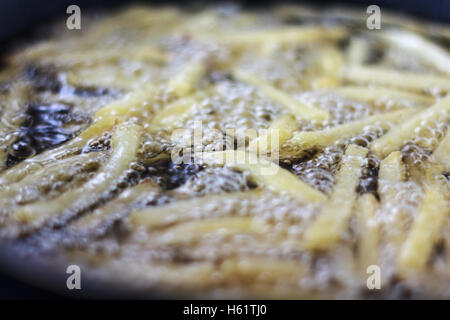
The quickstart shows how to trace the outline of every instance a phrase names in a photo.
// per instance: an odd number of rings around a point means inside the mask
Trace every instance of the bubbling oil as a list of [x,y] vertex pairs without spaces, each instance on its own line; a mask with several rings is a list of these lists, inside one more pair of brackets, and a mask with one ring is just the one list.
[[[24,159],[61,144],[72,138],[79,127],[77,125],[85,123],[86,119],[82,116],[70,113],[71,106],[56,103],[55,104],[43,105],[30,104],[26,109],[26,113],[24,114],[25,120],[19,130],[16,134],[17,138],[15,142],[11,144],[6,165],[11,166]],[[68,130],[62,126],[72,125],[76,129]]]
[[[238,141],[248,131],[259,133],[290,112],[286,107],[273,101],[255,86],[244,84],[232,76],[234,68],[245,70],[302,103],[329,112],[330,118],[324,121],[310,120],[297,116],[295,133],[324,130],[396,109],[422,107],[418,103],[386,97],[373,102],[361,102],[333,93],[333,85],[345,86],[351,83],[341,81],[338,74],[323,74],[320,56],[330,45],[345,57],[348,43],[357,38],[368,45],[369,53],[361,62],[366,65],[443,75],[415,57],[387,46],[367,34],[363,22],[317,12],[308,18],[289,10],[283,14],[241,14],[239,8],[192,13],[177,12],[181,17],[148,27],[159,15],[141,21],[146,9],[140,9],[116,18],[125,29],[107,28],[100,23],[99,36],[92,40],[86,32],[87,42],[55,40],[64,50],[86,46],[93,51],[132,49],[145,47],[167,53],[167,61],[148,62],[125,55],[111,61],[48,64],[48,59],[27,64],[10,83],[2,84],[0,93],[8,101],[0,106],[2,121],[6,126],[0,125],[0,144],[8,154],[6,171],[26,168],[24,178],[3,186],[0,198],[0,228],[8,226],[10,215],[21,206],[55,198],[82,186],[96,176],[112,153],[112,135],[117,125],[89,141],[81,148],[61,151],[57,158],[36,162],[38,169],[32,167],[34,157],[65,144],[93,122],[94,114],[104,106],[124,95],[151,83],[160,90],[140,115],[129,118],[125,122],[142,125],[141,140],[136,157],[124,170],[120,178],[94,203],[87,208],[74,208],[75,216],[57,225],[50,224],[38,232],[13,241],[30,241],[38,255],[44,247],[65,258],[81,257],[89,269],[96,269],[112,278],[124,278],[123,269],[129,271],[133,282],[191,285],[195,289],[247,289],[254,285],[266,285],[270,292],[302,292],[329,293],[331,297],[359,297],[366,279],[355,272],[359,239],[358,218],[354,214],[349,220],[348,227],[330,250],[317,252],[307,250],[303,241],[305,232],[319,216],[327,203],[304,203],[291,195],[257,184],[251,173],[226,166],[216,167],[196,162],[195,155],[202,152],[245,149],[252,137],[244,137],[244,143]],[[382,185],[379,180],[381,158],[369,151],[355,191],[358,197],[368,193],[375,196],[377,208],[372,221],[381,231],[379,262],[386,274],[388,290],[394,291],[404,283],[397,279],[395,263],[398,250],[391,241],[407,234],[418,215],[427,183],[424,179],[430,166],[434,165],[433,153],[448,131],[448,113],[435,120],[423,122],[399,149],[408,174],[402,181]],[[333,192],[345,151],[350,144],[368,148],[395,125],[375,122],[354,136],[334,142],[326,147],[306,149],[288,140],[281,148],[280,165],[308,185],[329,197]],[[208,37],[208,32],[250,32],[318,23],[322,26],[345,26],[350,35],[334,43],[265,46],[261,49],[232,47]],[[193,97],[201,96],[191,110],[165,128],[154,128],[152,118],[179,97],[165,85],[192,61],[204,63],[207,70],[193,89]],[[169,208],[155,227],[132,229],[127,216],[137,210],[146,209],[150,215],[164,206]],[[112,204],[121,203],[106,219],[99,230],[71,229],[72,225]],[[253,259],[265,270],[257,275],[247,269],[246,261]],[[442,186],[449,186],[449,171],[435,174]],[[440,244],[440,260],[448,248],[448,229],[444,233],[444,245]],[[177,203],[194,203],[177,216]],[[202,206],[191,200],[209,197],[216,199]],[[136,190],[143,193],[128,202],[120,202]],[[329,88],[316,85],[322,76],[327,76]],[[227,273],[233,266],[233,260],[244,274]],[[173,138],[173,128],[185,130],[181,137]],[[200,123],[202,131],[200,141],[193,139]],[[211,231],[217,218],[225,224]],[[424,94],[439,96],[442,92],[425,90]],[[294,275],[284,273],[286,265],[295,270]],[[176,150],[184,161],[180,163],[173,157]],[[436,267],[442,275],[448,263]],[[248,229],[239,233],[239,228],[249,221]],[[302,268],[306,270],[300,277],[295,272]],[[137,189],[146,184],[152,185],[147,189]],[[387,199],[384,194],[395,195]]]

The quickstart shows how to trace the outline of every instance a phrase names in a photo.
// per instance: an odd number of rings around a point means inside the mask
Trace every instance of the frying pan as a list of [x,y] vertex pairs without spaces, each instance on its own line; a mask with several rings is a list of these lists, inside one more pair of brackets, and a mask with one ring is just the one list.
[[[0,247],[0,299],[51,299],[68,297],[73,298],[138,298],[143,297],[142,293],[116,284],[106,283],[84,274],[82,290],[68,290],[66,286],[67,274],[65,269],[59,265],[51,264],[43,257],[35,259],[19,248],[3,243]],[[67,17],[66,8],[73,3],[81,8],[82,14],[98,11],[110,10],[122,5],[129,5],[128,1],[114,0],[9,0],[0,2],[0,48],[3,54],[20,39],[26,39],[33,36],[37,26],[49,24],[56,19]],[[407,1],[397,0],[344,0],[340,1],[324,0],[297,2],[308,3],[317,6],[340,5],[349,6],[347,5],[359,6],[363,11],[369,5],[376,4],[382,9],[413,16],[434,22],[450,23],[450,0],[411,0]],[[269,1],[239,1],[244,6],[264,8],[272,3]],[[179,298],[180,296],[168,295],[158,291],[151,293],[146,292],[145,298]],[[163,1],[147,1],[153,4],[177,4],[177,1]],[[190,5],[201,7],[204,2],[198,1],[191,1]],[[186,1],[180,2],[185,5]]]

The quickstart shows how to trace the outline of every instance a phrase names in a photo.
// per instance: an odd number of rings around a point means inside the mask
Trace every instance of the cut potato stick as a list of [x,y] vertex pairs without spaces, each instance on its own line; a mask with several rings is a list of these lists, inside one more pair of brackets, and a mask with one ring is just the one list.
[[[384,159],[380,163],[378,186],[378,193],[380,197],[381,204],[385,210],[387,210],[398,203],[402,199],[396,199],[398,193],[398,189],[401,184],[406,178],[406,167],[402,161],[402,155],[400,151],[395,151],[390,154]],[[389,246],[397,250],[399,249],[405,238],[404,226],[405,226],[403,213],[395,214],[391,211],[392,218],[385,222],[386,223],[382,226],[384,235],[383,238]]]
[[375,115],[362,120],[358,120],[326,129],[310,132],[301,132],[294,135],[290,141],[293,144],[300,146],[304,149],[308,149],[316,147],[319,148],[324,148],[339,140],[346,139],[361,133],[366,126],[377,124],[386,126],[391,123],[397,123],[412,115],[415,111],[411,110],[398,110],[392,112]]
[[391,190],[391,187],[396,184],[403,181],[406,177],[406,168],[402,161],[402,155],[400,151],[395,151],[390,154],[384,159],[380,163],[379,175],[378,186],[378,192],[380,196],[382,204],[395,199],[396,191]]
[[410,105],[411,103],[422,106],[428,106],[434,103],[436,101],[433,97],[422,94],[414,93],[390,88],[357,86],[346,86],[344,87],[337,87],[330,89],[331,92],[335,92],[347,98],[372,104],[391,102],[398,104],[403,104]]
[[18,182],[9,184],[4,188],[0,194],[0,208],[8,209],[16,201],[17,195],[26,194],[27,190],[30,186],[36,186],[46,179],[52,181],[53,178],[56,182],[59,176],[63,175],[67,180],[67,175],[75,175],[84,170],[92,163],[99,162],[106,157],[103,152],[92,152],[73,156],[60,160],[57,166],[50,166],[40,167],[36,171],[29,174]]
[[267,132],[252,140],[249,145],[249,151],[258,154],[266,155],[271,154],[274,152],[278,152],[283,144],[292,137],[293,133],[296,129],[298,125],[294,116],[290,114],[281,117],[273,122],[270,126]]
[[203,160],[206,164],[211,165],[217,164],[230,166],[250,173],[252,177],[259,186],[263,186],[275,191],[288,194],[295,199],[305,202],[318,202],[323,201],[327,198],[323,193],[313,188],[285,169],[270,161],[263,159],[258,159],[256,155],[241,151],[227,150],[229,151],[215,152],[207,154],[203,154]]
[[446,121],[445,119],[450,112],[450,95],[438,101],[431,107],[421,112],[407,120],[402,124],[392,129],[385,135],[373,143],[371,147],[372,151],[381,157],[383,157],[392,152],[399,149],[402,145],[415,136],[415,129],[420,126],[421,122],[431,120],[442,119],[442,121]]
[[319,52],[318,67],[318,73],[321,74],[313,80],[311,84],[312,88],[318,89],[337,86],[339,83],[339,78],[341,73],[344,66],[344,59],[342,53],[334,46],[328,46],[328,45],[321,48]]
[[328,76],[333,76],[339,74],[341,70],[344,65],[344,59],[342,53],[334,46],[326,46],[320,50],[320,68],[322,73]]
[[152,100],[158,92],[157,88],[152,85],[149,85],[139,90],[133,91],[127,94],[119,100],[108,105],[100,109],[95,115],[95,120],[104,117],[114,117],[123,116],[132,117],[137,115],[141,113],[146,110],[151,110],[151,104]]
[[357,196],[356,191],[368,150],[364,148],[354,145],[349,145],[346,150],[337,177],[337,182],[329,200],[321,211],[318,217],[306,231],[304,237],[304,243],[306,248],[310,250],[327,250],[340,239],[348,226],[349,219]]
[[160,240],[166,244],[186,243],[200,240],[201,238],[212,234],[220,236],[232,236],[238,234],[264,234],[268,232],[269,226],[265,221],[259,218],[251,217],[245,216],[247,217],[223,217],[216,219],[210,219],[186,222],[182,224],[166,229],[162,235]]
[[153,196],[160,194],[161,190],[159,186],[154,183],[153,181],[148,179],[137,185],[123,191],[116,199],[112,200],[105,205],[96,209],[90,214],[86,215],[72,223],[69,227],[69,231],[78,234],[83,234],[98,233],[98,231],[107,227],[117,220],[121,218],[128,212],[131,210],[131,206],[139,201],[148,200]]
[[395,30],[391,30],[379,34],[382,39],[392,46],[401,49],[406,53],[415,55],[427,64],[432,66],[438,70],[450,76],[450,56],[446,50],[418,35],[405,31]]
[[268,98],[281,105],[285,107],[295,115],[307,119],[314,120],[324,120],[328,119],[329,115],[326,111],[320,109],[313,106],[306,105],[303,103],[294,99],[282,91],[278,90],[270,84],[260,79],[241,70],[235,70],[233,74],[238,80],[248,84],[257,88]]
[[178,122],[182,121],[188,118],[190,114],[191,114],[200,107],[200,102],[203,95],[199,93],[191,96],[185,97],[177,100],[164,107],[163,110],[156,114],[152,120],[151,123],[152,126],[158,128],[162,127],[167,129],[174,128]]
[[[99,64],[101,63],[81,68],[77,67],[67,70],[66,77],[68,84],[74,87],[98,87],[113,88],[119,91],[129,92],[141,89],[144,86],[149,83],[148,76],[144,75],[143,72],[132,72],[128,69],[118,68],[113,64]],[[147,74],[154,74],[156,78],[161,68],[159,66],[151,65],[146,65],[140,64]]]
[[364,39],[359,37],[357,38],[353,38],[351,39],[350,44],[347,51],[347,63],[353,65],[360,65],[364,64],[366,60],[369,55],[370,48],[368,42]]
[[100,136],[107,131],[111,130],[115,126],[134,116],[141,114],[146,111],[152,111],[152,107],[151,103],[157,91],[154,86],[150,85],[144,89],[129,93],[117,101],[111,103],[99,110],[94,117],[94,123],[76,137],[63,145],[37,155],[30,159],[26,159],[9,170],[0,175],[0,187],[20,180],[27,175],[39,170],[42,166],[68,156],[72,155],[77,152],[91,139]]
[[405,243],[402,248],[398,261],[399,269],[404,272],[419,271],[424,268],[430,256],[434,246],[440,237],[440,231],[449,215],[450,211],[450,204],[446,201],[442,192],[438,186],[433,183],[426,188],[421,210],[414,223]]
[[450,129],[447,129],[447,131],[446,135],[442,140],[436,149],[433,154],[434,160],[437,162],[447,166],[450,166]]
[[370,83],[379,85],[423,92],[433,92],[436,90],[447,92],[450,90],[450,79],[446,77],[424,74],[413,72],[401,71],[377,67],[357,66],[351,66],[344,71],[343,76],[346,80],[359,83]]
[[43,57],[39,57],[40,63],[48,63],[50,62],[56,65],[71,66],[69,67],[78,66],[89,66],[94,64],[111,62],[112,63],[116,63],[122,59],[128,59],[141,61],[149,63],[163,64],[168,62],[167,54],[161,50],[156,48],[142,46],[132,50],[115,48],[100,50],[72,51],[68,52],[59,52]]
[[201,61],[197,61],[195,62],[191,62],[182,68],[182,70],[171,79],[169,80],[168,85],[169,90],[173,91],[176,95],[180,97],[184,96],[193,92],[196,86],[200,80],[205,74],[207,70],[205,63]]
[[8,153],[7,148],[3,148],[1,149],[0,150],[0,172],[1,172],[6,168],[6,164],[8,156]]
[[130,163],[135,160],[140,141],[140,130],[137,126],[131,125],[122,125],[116,129],[112,139],[112,144],[113,152],[109,159],[101,170],[96,176],[80,187],[67,192],[49,201],[45,200],[21,207],[14,212],[12,217],[19,225],[27,227],[27,230],[39,228],[50,219],[59,216],[72,215],[95,202],[103,196],[116,185],[124,171],[128,168]]
[[379,257],[379,229],[376,220],[376,212],[378,208],[378,203],[374,195],[369,193],[366,193],[357,200],[356,210],[356,214],[358,229],[358,240],[359,238],[358,247],[358,268],[362,274],[366,276],[367,267],[371,265],[378,265]]
[[224,33],[211,35],[206,33],[195,36],[198,38],[204,40],[216,41],[228,45],[243,47],[249,47],[275,45],[281,46],[286,45],[290,45],[309,44],[314,42],[337,41],[346,37],[348,33],[345,28],[339,28],[327,29],[327,28],[312,26],[314,27],[293,27],[268,30],[261,30],[247,31],[235,33]]
[[[238,192],[220,194],[178,201],[170,204],[145,208],[131,213],[128,219],[129,225],[135,228],[144,227],[148,229],[165,227],[169,225],[195,219],[200,214],[201,210],[209,206],[220,206],[221,203],[231,201],[241,201],[247,199],[252,199],[261,196],[261,190],[255,190],[242,193]],[[186,208],[191,208],[187,212]]]
[[228,281],[243,281],[249,283],[257,280],[265,283],[269,282],[270,283],[277,282],[281,280],[290,281],[297,281],[305,275],[307,271],[307,267],[298,261],[273,259],[262,257],[247,257],[243,258],[226,259],[220,266],[220,271]]

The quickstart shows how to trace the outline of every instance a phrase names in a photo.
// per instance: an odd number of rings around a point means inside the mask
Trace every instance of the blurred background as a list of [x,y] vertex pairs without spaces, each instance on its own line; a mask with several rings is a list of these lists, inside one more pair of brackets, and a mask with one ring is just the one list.
[[[145,1],[103,0],[9,0],[4,0],[0,2],[0,19],[2,26],[0,29],[0,41],[4,40],[27,29],[31,28],[34,24],[49,20],[56,16],[61,16],[65,15],[67,6],[73,4],[80,6],[81,10],[110,9],[116,6],[136,2],[144,3],[167,4],[181,4],[185,5],[191,3],[200,7],[204,3],[213,3],[213,1],[165,1],[161,0]],[[303,3],[309,3],[316,6],[335,5],[340,4],[360,6],[366,7],[373,4],[378,5],[382,9],[384,8],[419,17],[435,21],[450,23],[450,0],[318,0],[294,1],[283,1],[292,3],[298,2]],[[223,1],[216,1],[222,3],[232,2],[241,4],[245,6],[254,6],[263,7],[272,4],[281,3],[282,1],[267,1],[263,0],[255,1]]]
[[[26,34],[40,24],[50,23],[54,18],[66,16],[66,8],[73,3],[81,7],[81,13],[92,12],[96,10],[110,9],[122,5],[127,5],[135,1],[106,0],[1,0],[0,5],[0,48],[5,49],[8,42],[16,37]],[[415,16],[432,21],[450,24],[450,0],[332,0],[312,0],[308,1],[284,1],[290,3],[304,3],[319,6],[337,5],[358,6],[364,9],[373,4],[380,6],[381,10],[386,9],[408,15]],[[0,272],[0,299],[53,299],[61,297],[51,293],[26,284],[4,274]],[[279,1],[263,1],[217,1],[217,3],[236,3],[244,6],[265,8],[270,5],[285,2]],[[136,1],[140,3],[167,4],[192,4],[200,8],[205,3],[211,4],[213,1],[157,1]]]

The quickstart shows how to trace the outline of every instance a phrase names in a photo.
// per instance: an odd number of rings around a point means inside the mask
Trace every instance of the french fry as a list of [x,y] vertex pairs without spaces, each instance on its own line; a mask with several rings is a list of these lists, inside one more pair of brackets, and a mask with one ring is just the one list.
[[323,201],[327,198],[324,194],[310,186],[285,169],[270,161],[263,159],[259,159],[253,154],[247,153],[243,151],[237,151],[230,150],[221,152],[215,152],[203,155],[203,161],[210,165],[227,165],[244,171],[248,171],[259,186],[263,186],[278,192],[285,193],[302,202],[318,202]]
[[414,72],[400,71],[378,67],[356,66],[349,66],[343,73],[344,79],[359,83],[366,83],[398,88],[422,92],[426,92],[436,90],[447,92],[450,90],[450,79],[446,77],[418,73]]
[[336,185],[329,200],[325,205],[318,217],[306,231],[304,237],[305,247],[310,250],[327,250],[338,241],[348,226],[348,222],[357,196],[356,192],[356,188],[358,184],[365,158],[369,150],[355,145],[348,145],[338,173]]
[[205,74],[207,69],[205,63],[201,61],[194,61],[196,62],[191,62],[184,66],[181,71],[168,81],[168,86],[169,90],[173,91],[177,96],[182,97],[192,93],[199,81]]
[[450,166],[450,129],[447,129],[447,131],[446,135],[442,140],[436,149],[433,154],[433,156],[436,162],[449,166]]
[[383,157],[392,152],[399,149],[402,145],[415,136],[415,129],[419,126],[422,121],[441,119],[445,119],[450,112],[450,95],[435,103],[432,107],[426,109],[409,119],[402,124],[392,129],[385,135],[374,142],[371,147],[372,151],[381,157]]
[[390,154],[384,159],[380,163],[379,176],[378,187],[378,191],[380,195],[382,203],[386,202],[393,199],[395,195],[395,191],[393,194],[389,190],[389,185],[394,185],[405,180],[406,176],[406,168],[402,161],[402,155],[400,151],[395,151]]
[[306,266],[297,261],[287,260],[273,259],[261,257],[254,257],[250,258],[238,258],[228,259],[221,264],[220,270],[229,281],[237,280],[247,282],[252,282],[258,280],[266,283],[269,282],[276,282],[284,278],[293,281],[301,279],[307,272]]
[[278,152],[284,143],[292,137],[293,133],[298,126],[295,117],[290,114],[281,117],[273,122],[270,126],[267,133],[260,136],[252,140],[249,145],[249,151],[257,154],[261,154],[266,155],[274,152]]
[[96,113],[94,117],[94,123],[87,128],[76,137],[63,145],[39,154],[16,165],[13,169],[0,174],[0,186],[19,181],[27,175],[39,170],[44,165],[77,153],[91,139],[101,135],[115,126],[125,121],[131,117],[139,115],[146,111],[152,111],[151,103],[158,92],[152,84],[141,90],[137,90],[129,93],[120,99],[105,106]]
[[294,135],[290,141],[291,143],[302,147],[302,149],[310,149],[315,147],[320,148],[324,148],[339,140],[346,139],[358,134],[362,132],[365,127],[373,124],[386,125],[392,123],[398,123],[414,113],[414,111],[410,110],[399,110],[391,112],[372,116],[365,119],[354,121],[327,129],[309,132],[301,132]]
[[446,201],[442,192],[438,186],[432,182],[426,189],[421,209],[414,223],[405,243],[402,248],[398,261],[399,269],[403,272],[419,271],[424,268],[429,258],[433,248],[440,236],[440,231],[449,215],[450,211],[450,204]]
[[124,191],[116,198],[107,203],[107,204],[96,209],[91,213],[86,215],[75,221],[68,227],[69,231],[75,234],[87,235],[88,234],[93,234],[109,223],[110,224],[119,219],[131,210],[132,205],[140,201],[147,199],[152,195],[156,195],[161,193],[161,189],[152,180],[147,180]]
[[[166,205],[156,206],[142,209],[131,213],[128,219],[128,224],[133,228],[143,227],[149,230],[155,228],[160,228],[168,226],[172,224],[180,223],[194,219],[200,210],[212,204],[216,204],[229,201],[241,201],[245,199],[251,199],[261,196],[261,190],[256,190],[243,193],[227,193],[177,201]],[[190,210],[186,212],[186,208],[190,208]]]
[[173,244],[197,241],[206,235],[213,234],[220,236],[232,236],[238,234],[263,234],[267,233],[269,229],[269,225],[260,218],[252,217],[225,217],[214,219],[207,219],[199,221],[192,221],[188,222],[168,228],[161,237],[161,241],[166,244]]
[[362,38],[352,38],[349,47],[347,51],[347,60],[348,64],[355,65],[363,65],[369,55],[370,50],[368,42]]
[[328,29],[321,27],[293,27],[268,30],[262,30],[246,31],[238,33],[215,33],[214,35],[206,33],[197,35],[196,38],[204,40],[216,41],[226,45],[241,47],[267,46],[268,44],[281,46],[285,45],[302,44],[309,44],[314,42],[333,41],[337,41],[344,38],[347,34],[347,31],[343,28],[338,28]]
[[380,33],[380,38],[392,46],[401,49],[406,53],[416,55],[423,61],[429,65],[431,65],[438,70],[450,76],[450,56],[446,50],[418,35],[405,31],[395,30],[392,30]]
[[[378,193],[381,201],[382,209],[386,210],[401,199],[397,199],[399,185],[406,179],[406,167],[402,161],[402,155],[400,151],[395,151],[390,154],[384,159],[380,163],[378,186]],[[383,238],[386,242],[389,245],[398,251],[405,238],[405,234],[403,230],[405,225],[402,212],[394,216],[381,227],[384,234]]]
[[384,102],[391,101],[397,104],[414,104],[420,106],[427,106],[431,105],[436,101],[433,97],[422,94],[414,93],[406,91],[389,88],[379,87],[351,86],[347,86],[343,87],[336,87],[329,90],[345,97],[356,101],[360,101],[372,104],[382,103]]
[[367,266],[379,264],[379,229],[376,220],[376,212],[378,208],[378,203],[374,195],[369,193],[366,193],[357,200],[356,210],[356,214],[358,230],[358,268],[362,274],[366,275]]
[[317,108],[313,106],[306,105],[292,98],[288,95],[282,91],[278,90],[268,83],[256,77],[241,70],[236,70],[232,73],[238,80],[248,84],[256,87],[262,91],[268,98],[281,105],[285,107],[295,115],[307,119],[314,120],[326,120],[329,116],[328,112]]
[[[40,227],[50,219],[65,214],[72,215],[82,208],[86,208],[103,196],[103,193],[110,189],[118,180],[130,163],[135,160],[140,141],[140,136],[139,127],[132,125],[123,125],[116,129],[112,139],[113,149],[113,153],[99,173],[93,178],[80,187],[69,191],[49,201],[43,200],[18,208],[13,214],[11,218],[21,226],[26,226],[27,231],[36,229]],[[87,198],[82,196],[87,194],[91,196]]]

